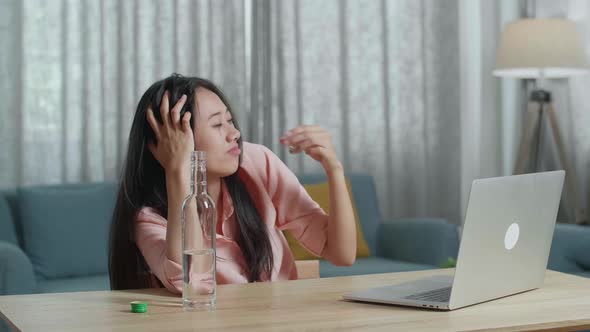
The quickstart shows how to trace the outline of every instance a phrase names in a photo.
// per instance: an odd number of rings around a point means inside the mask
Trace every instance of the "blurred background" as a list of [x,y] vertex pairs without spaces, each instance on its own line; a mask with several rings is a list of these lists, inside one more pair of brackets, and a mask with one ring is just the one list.
[[[461,224],[472,179],[514,174],[520,140],[524,131],[530,79],[494,77],[502,32],[509,22],[523,18],[565,18],[576,23],[584,55],[590,45],[590,2],[582,0],[559,1],[407,0],[327,0],[319,1],[221,0],[127,1],[105,0],[0,0],[0,188],[10,190],[24,186],[118,181],[131,122],[138,99],[151,83],[174,72],[211,78],[227,93],[242,127],[244,140],[267,145],[297,174],[321,172],[320,165],[306,156],[289,154],[278,142],[283,132],[300,124],[319,124],[330,131],[346,171],[370,174],[375,180],[381,214],[386,218],[432,216]],[[576,174],[577,196],[564,196],[558,222],[585,222],[575,212],[590,208],[590,105],[584,101],[590,90],[589,75],[545,80],[544,88],[551,91],[567,159]],[[543,135],[534,171],[562,169],[558,149],[550,133]]]

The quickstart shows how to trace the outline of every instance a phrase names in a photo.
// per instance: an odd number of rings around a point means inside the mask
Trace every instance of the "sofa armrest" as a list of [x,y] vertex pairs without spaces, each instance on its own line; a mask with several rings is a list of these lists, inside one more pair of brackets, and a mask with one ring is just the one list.
[[570,224],[557,224],[554,232],[550,254],[548,264],[549,269],[565,272],[573,273],[590,271],[590,227]]
[[0,241],[0,295],[6,295],[27,294],[34,293],[36,288],[36,282],[32,264],[30,260],[22,250],[14,244],[3,241]]
[[458,229],[456,225],[449,223],[445,219],[427,218],[413,218],[411,219],[397,219],[380,224],[377,233],[377,255],[389,259],[431,265],[439,267],[447,261],[449,257],[456,258],[458,253],[459,243],[459,238]]

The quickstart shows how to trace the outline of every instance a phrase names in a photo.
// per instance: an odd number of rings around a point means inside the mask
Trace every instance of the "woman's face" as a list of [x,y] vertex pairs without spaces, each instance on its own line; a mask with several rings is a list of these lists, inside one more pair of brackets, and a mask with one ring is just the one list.
[[232,118],[232,114],[228,111],[227,107],[216,94],[204,88],[197,88],[195,97],[196,106],[196,120],[192,122],[195,124],[194,133],[196,150],[206,151],[207,172],[209,176],[224,177],[229,176],[237,171],[239,164],[240,150],[237,142],[240,137],[240,133],[234,126]]

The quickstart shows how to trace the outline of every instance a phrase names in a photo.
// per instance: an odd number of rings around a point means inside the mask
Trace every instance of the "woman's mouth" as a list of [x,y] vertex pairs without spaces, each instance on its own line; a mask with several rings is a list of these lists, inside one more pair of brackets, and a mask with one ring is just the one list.
[[240,155],[241,151],[239,147],[235,146],[237,147],[234,147],[227,152],[230,154],[235,155],[237,155],[235,156]]

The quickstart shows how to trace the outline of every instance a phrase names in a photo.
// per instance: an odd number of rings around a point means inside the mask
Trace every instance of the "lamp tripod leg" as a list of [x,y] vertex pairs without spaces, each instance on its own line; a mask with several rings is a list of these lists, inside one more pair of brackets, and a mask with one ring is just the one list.
[[536,140],[538,139],[539,123],[540,112],[539,111],[539,103],[535,102],[529,102],[527,112],[525,119],[525,129],[520,142],[514,174],[520,174],[527,173],[533,147],[536,146]]
[[566,172],[566,190],[567,196],[570,202],[570,206],[573,208],[574,214],[575,222],[579,224],[584,223],[588,223],[588,221],[584,208],[579,207],[578,194],[576,183],[576,175],[574,170],[567,157],[565,147],[563,143],[562,137],[553,105],[549,102],[547,112],[558,152],[561,164]]

